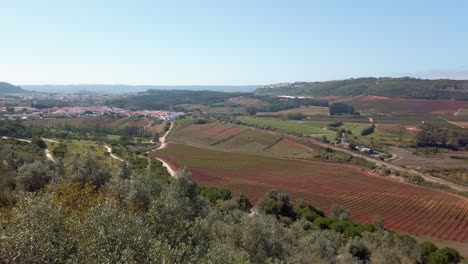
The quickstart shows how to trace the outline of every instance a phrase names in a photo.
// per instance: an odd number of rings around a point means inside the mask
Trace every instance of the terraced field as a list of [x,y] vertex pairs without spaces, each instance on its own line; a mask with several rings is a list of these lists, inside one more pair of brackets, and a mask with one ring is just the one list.
[[256,114],[259,116],[281,116],[288,113],[301,113],[306,116],[327,116],[329,112],[329,111],[328,107],[308,106],[303,106],[301,107],[280,111],[278,112],[261,112]]
[[241,126],[217,122],[206,124],[183,124],[187,121],[178,122],[174,130],[169,137],[170,142],[206,147],[219,150],[225,150],[233,152],[256,154],[278,157],[303,158],[310,158],[317,155],[319,151],[315,151],[295,142],[281,134],[270,131],[264,131],[250,128],[245,126]]
[[178,144],[170,144],[167,148],[150,154],[161,158],[170,163],[174,167],[188,166],[194,178],[200,185],[224,187],[230,189],[236,194],[243,192],[256,201],[270,190],[277,189],[290,194],[293,199],[301,198],[329,213],[333,205],[342,205],[350,211],[353,220],[363,223],[369,223],[375,214],[381,216],[385,221],[385,227],[392,229],[430,238],[464,242],[468,242],[468,200],[464,198],[443,192],[372,175],[354,167],[350,166],[317,162],[275,158],[224,152]]
[[468,101],[442,100],[415,99],[401,98],[393,98],[377,96],[360,96],[342,100],[342,101],[352,105],[358,110],[363,112],[370,113],[399,114],[423,114],[446,115],[454,115],[462,109],[468,107]]

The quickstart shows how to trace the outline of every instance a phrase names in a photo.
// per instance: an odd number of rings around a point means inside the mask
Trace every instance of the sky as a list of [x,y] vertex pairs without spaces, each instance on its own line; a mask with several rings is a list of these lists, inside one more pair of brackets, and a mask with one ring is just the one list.
[[167,1],[45,0],[0,0],[0,80],[18,84],[139,84],[166,85],[258,85],[282,82],[307,81],[320,81],[361,77],[411,76],[425,78],[443,78],[468,79],[468,0],[437,1],[426,0],[400,1],[356,1],[312,0],[297,1],[227,0]]

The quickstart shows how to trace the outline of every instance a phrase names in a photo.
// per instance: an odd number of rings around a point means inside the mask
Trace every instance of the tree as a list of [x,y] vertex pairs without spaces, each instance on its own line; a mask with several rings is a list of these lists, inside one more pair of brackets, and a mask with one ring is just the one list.
[[298,112],[292,112],[285,114],[285,118],[287,119],[294,120],[300,120],[304,118],[304,115],[302,113]]
[[13,211],[12,216],[0,239],[0,263],[66,263],[68,258],[73,254],[74,245],[67,231],[66,215],[63,209],[59,206],[53,203],[50,195],[44,194],[40,195],[26,195],[22,197]]
[[248,106],[247,108],[246,106],[246,111],[247,111],[249,115],[253,116],[254,115],[258,112],[258,108],[254,106]]
[[344,221],[349,220],[350,216],[350,215],[349,211],[344,208],[344,207],[337,205],[332,208],[333,217],[338,220],[340,221]]
[[197,194],[205,198],[211,202],[211,203],[215,203],[219,200],[224,201],[231,199],[232,195],[231,191],[227,189],[218,187],[203,187],[197,186]]
[[373,215],[372,221],[372,225],[381,230],[385,229],[384,228],[384,220],[381,216],[377,215],[375,215],[374,217]]
[[6,109],[7,113],[12,114],[16,111],[15,110],[13,106],[7,106]]
[[41,149],[46,149],[47,147],[46,143],[40,138],[35,138],[33,139],[32,139],[31,143],[37,146]]
[[244,193],[241,193],[238,199],[237,198],[237,202],[239,205],[239,209],[246,212],[250,212],[250,211],[253,206],[251,202],[248,198]]
[[270,214],[274,215],[278,217],[282,216],[291,218],[295,217],[294,211],[288,195],[274,190],[269,192],[263,197],[259,203],[258,208],[259,211],[266,214]]
[[447,264],[458,263],[461,261],[461,257],[459,253],[459,252],[454,249],[446,247],[446,248],[439,249],[436,251],[430,254],[428,260],[429,264]]
[[332,115],[338,115],[349,114],[353,115],[358,114],[355,110],[353,106],[340,102],[333,102],[329,107],[329,114]]
[[106,163],[100,164],[94,155],[90,153],[86,153],[83,157],[79,158],[75,156],[69,165],[66,173],[67,178],[75,182],[80,182],[81,184],[92,183],[98,188],[104,184],[109,180],[110,176],[108,167]]
[[434,243],[430,242],[423,242],[418,246],[420,246],[424,260],[427,262],[430,255],[438,250],[438,248]]
[[55,167],[53,163],[48,161],[35,161],[32,163],[28,163],[19,168],[18,175],[16,179],[16,187],[21,190],[30,192],[34,192],[41,189],[49,183],[56,174]]

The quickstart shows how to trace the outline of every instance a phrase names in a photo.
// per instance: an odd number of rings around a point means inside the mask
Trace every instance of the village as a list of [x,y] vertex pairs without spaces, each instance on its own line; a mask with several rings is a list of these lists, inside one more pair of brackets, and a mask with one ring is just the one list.
[[56,107],[41,109],[28,106],[17,106],[13,107],[0,107],[0,120],[19,120],[17,119],[28,120],[50,118],[70,118],[95,116],[112,115],[130,117],[135,116],[139,116],[163,120],[175,120],[185,113],[181,112],[166,111],[152,110],[143,110],[133,111],[116,107],[98,106],[83,106],[61,107]]

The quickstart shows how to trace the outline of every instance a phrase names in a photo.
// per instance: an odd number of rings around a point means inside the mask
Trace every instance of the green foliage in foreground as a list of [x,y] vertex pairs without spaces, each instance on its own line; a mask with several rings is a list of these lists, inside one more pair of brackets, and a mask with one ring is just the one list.
[[[122,165],[118,174],[110,175],[108,168],[91,157],[72,159],[66,169],[60,162],[40,164],[31,160],[23,162],[13,179],[20,186],[29,186],[21,183],[38,177],[44,183],[33,188],[2,186],[15,200],[1,207],[1,213],[0,263],[219,263],[450,263],[460,259],[458,253],[451,249],[435,249],[425,244],[419,245],[412,239],[406,236],[397,236],[387,231],[357,224],[346,219],[347,211],[340,207],[334,209],[333,218],[325,216],[324,212],[304,202],[293,204],[287,195],[275,191],[268,193],[252,213],[250,203],[245,195],[230,199],[230,191],[219,188],[198,188],[185,171],[168,180],[152,171],[132,170],[131,166]],[[216,200],[214,204],[202,197],[206,195]]]

